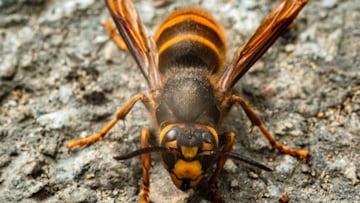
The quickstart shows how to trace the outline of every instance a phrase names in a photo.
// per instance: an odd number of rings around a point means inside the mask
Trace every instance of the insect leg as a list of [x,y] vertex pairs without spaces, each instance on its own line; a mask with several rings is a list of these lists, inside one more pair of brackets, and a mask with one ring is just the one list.
[[125,51],[127,51],[128,50],[126,45],[124,41],[123,41],[121,37],[117,32],[117,30],[113,23],[111,19],[107,19],[103,24],[103,26],[107,29],[108,33],[111,38],[119,48]]
[[311,156],[310,155],[308,151],[306,150],[293,149],[283,145],[276,141],[274,137],[271,134],[265,127],[260,119],[252,108],[248,105],[246,103],[240,96],[233,95],[231,98],[232,103],[236,103],[235,102],[239,103],[245,112],[247,116],[251,121],[253,126],[257,126],[268,140],[272,146],[284,153],[287,154],[294,156],[301,157],[307,159]]
[[[214,188],[216,181],[216,180],[224,166],[227,159],[228,158],[224,156],[220,156],[217,162],[216,168],[213,174],[208,183],[208,192],[210,193],[212,202],[223,202],[222,197],[215,192],[215,188]],[[223,140],[224,144],[223,145],[223,151],[227,152],[231,151],[235,138],[235,134],[232,132],[227,132],[222,135],[221,134],[220,140]]]
[[94,143],[106,135],[111,128],[120,120],[124,120],[126,116],[138,100],[141,100],[147,107],[149,99],[143,94],[138,94],[134,96],[118,111],[113,119],[98,133],[90,137],[82,139],[76,140],[71,141],[66,144],[67,149],[70,150],[75,147],[78,146],[78,147],[90,145],[90,144]]
[[[149,171],[150,167],[151,159],[150,153],[146,153],[141,155],[142,162],[143,168],[143,178],[142,189],[140,195],[140,203],[148,203],[149,201],[150,184]],[[148,129],[144,128],[142,129],[141,138],[141,149],[149,147],[149,142],[150,132]]]

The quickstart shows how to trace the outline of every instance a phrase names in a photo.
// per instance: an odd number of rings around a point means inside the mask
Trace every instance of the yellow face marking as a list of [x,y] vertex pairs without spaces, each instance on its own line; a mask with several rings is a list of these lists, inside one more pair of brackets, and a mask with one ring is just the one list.
[[204,151],[209,150],[213,150],[214,148],[214,146],[210,144],[203,142],[202,149]]
[[182,179],[190,179],[190,187],[192,188],[198,185],[201,180],[203,177],[203,173],[201,165],[199,161],[198,160],[190,162],[185,161],[181,159],[180,159],[175,163],[174,168],[170,174],[172,180],[175,185],[179,188],[180,188],[182,183]]
[[181,146],[181,151],[183,156],[187,159],[192,159],[196,156],[198,151],[198,147],[191,147]]
[[175,148],[179,147],[177,145],[177,141],[175,140],[176,141],[167,142],[165,145],[166,147],[175,149]]

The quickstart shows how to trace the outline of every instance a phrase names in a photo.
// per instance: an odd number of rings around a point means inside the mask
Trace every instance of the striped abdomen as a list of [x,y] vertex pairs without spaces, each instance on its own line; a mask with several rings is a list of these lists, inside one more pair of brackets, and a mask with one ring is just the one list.
[[226,43],[222,27],[208,14],[202,10],[194,9],[182,9],[173,13],[167,18],[165,20],[158,29],[155,35],[155,39],[158,50],[159,58],[159,68],[161,72],[164,72],[167,68],[179,65],[204,68],[205,67],[213,73],[216,73],[222,66],[226,57]]

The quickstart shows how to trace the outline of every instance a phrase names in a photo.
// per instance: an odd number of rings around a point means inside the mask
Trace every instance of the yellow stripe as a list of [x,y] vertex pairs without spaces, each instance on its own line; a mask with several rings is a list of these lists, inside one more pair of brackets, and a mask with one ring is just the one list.
[[162,25],[159,28],[155,35],[155,41],[157,41],[161,34],[167,29],[183,22],[187,20],[190,20],[202,25],[214,31],[218,35],[222,42],[223,44],[225,40],[225,39],[220,27],[215,24],[206,18],[198,16],[191,14],[187,14],[185,15],[181,15],[174,18],[170,19]]
[[167,49],[175,44],[180,43],[184,41],[189,40],[195,41],[206,46],[216,53],[217,57],[218,55],[219,62],[222,61],[222,55],[218,49],[214,44],[214,43],[203,37],[197,35],[191,34],[184,34],[186,35],[181,35],[173,38],[165,42],[158,50],[159,57],[166,49]]

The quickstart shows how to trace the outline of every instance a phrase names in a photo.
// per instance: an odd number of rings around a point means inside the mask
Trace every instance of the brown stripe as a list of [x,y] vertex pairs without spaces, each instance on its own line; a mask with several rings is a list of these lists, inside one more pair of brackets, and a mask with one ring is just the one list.
[[[213,73],[217,71],[221,64],[222,60],[219,56],[222,52],[219,52],[213,44],[205,38],[197,36],[190,38],[182,35],[171,41],[166,45],[160,47],[161,51],[161,54],[159,54],[159,69],[161,72],[165,71],[169,67],[173,67],[177,65],[185,65],[185,67],[192,67],[205,68]],[[224,57],[221,54],[220,57]]]

